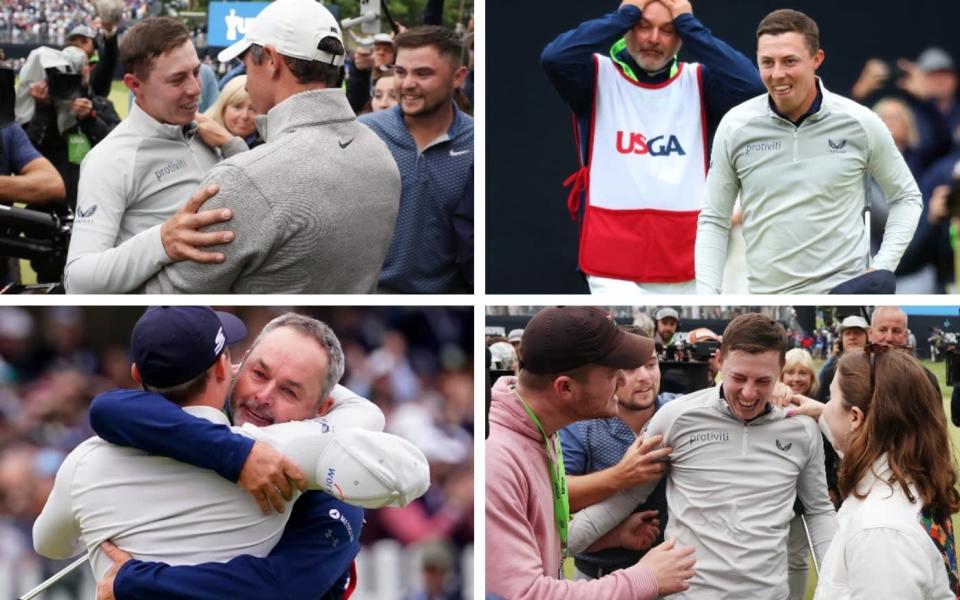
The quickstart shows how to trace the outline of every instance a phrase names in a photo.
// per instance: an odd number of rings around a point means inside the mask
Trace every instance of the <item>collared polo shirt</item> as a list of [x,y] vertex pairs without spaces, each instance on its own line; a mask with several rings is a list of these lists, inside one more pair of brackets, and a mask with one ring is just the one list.
[[455,223],[456,213],[465,196],[466,186],[472,184],[471,171],[474,163],[473,146],[473,118],[454,107],[454,120],[446,134],[439,137],[421,152],[406,126],[400,105],[387,110],[363,115],[358,119],[373,130],[388,146],[399,168],[401,179],[401,196],[395,229],[379,279],[381,287],[405,293],[439,293],[453,291],[463,286],[457,262],[458,235],[462,240],[463,232],[458,232]]

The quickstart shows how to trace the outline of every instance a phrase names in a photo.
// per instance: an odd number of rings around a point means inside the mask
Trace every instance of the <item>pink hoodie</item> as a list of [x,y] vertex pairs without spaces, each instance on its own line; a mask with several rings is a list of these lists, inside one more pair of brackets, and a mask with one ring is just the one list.
[[573,581],[562,579],[559,535],[556,527],[546,451],[543,439],[509,386],[517,381],[515,377],[503,377],[493,386],[490,413],[490,436],[486,443],[486,591],[508,600],[553,600],[595,598],[614,600],[653,600],[658,595],[658,585],[652,572],[640,564],[593,581]]

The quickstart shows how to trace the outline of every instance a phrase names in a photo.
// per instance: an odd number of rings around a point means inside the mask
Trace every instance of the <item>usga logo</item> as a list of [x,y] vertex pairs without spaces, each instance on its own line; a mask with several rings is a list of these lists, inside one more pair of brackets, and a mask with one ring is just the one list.
[[655,157],[662,156],[668,156],[673,153],[684,156],[685,152],[676,136],[671,134],[665,143],[664,140],[667,136],[662,135],[647,139],[642,133],[617,131],[617,137],[616,144],[618,152],[625,154],[648,154]]

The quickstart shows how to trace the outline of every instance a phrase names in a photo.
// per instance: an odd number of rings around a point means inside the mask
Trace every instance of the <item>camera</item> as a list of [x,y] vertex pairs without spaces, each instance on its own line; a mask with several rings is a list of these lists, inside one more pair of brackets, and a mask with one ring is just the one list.
[[64,73],[55,68],[47,68],[45,70],[49,93],[54,100],[59,100],[70,101],[83,96],[82,87],[82,75],[78,73]]
[[0,256],[26,259],[31,260],[41,285],[35,286],[13,285],[3,289],[0,293],[22,293],[53,292],[62,290],[59,283],[66,260],[70,236],[73,225],[73,213],[67,207],[57,212],[44,212],[13,207],[0,204]]

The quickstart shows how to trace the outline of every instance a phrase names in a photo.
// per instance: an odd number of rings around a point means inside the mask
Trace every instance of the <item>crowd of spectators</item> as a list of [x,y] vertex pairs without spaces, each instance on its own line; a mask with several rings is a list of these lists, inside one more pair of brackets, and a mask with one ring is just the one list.
[[[430,459],[432,486],[425,496],[406,507],[367,511],[362,537],[363,544],[394,538],[407,550],[423,553],[423,581],[412,574],[411,587],[430,586],[430,577],[438,578],[446,598],[459,598],[459,556],[464,547],[473,544],[473,385],[470,347],[472,320],[471,309],[415,308],[298,309],[327,322],[339,336],[346,358],[346,373],[341,382],[378,405],[386,415],[386,430],[413,440]],[[92,434],[86,413],[95,394],[116,387],[136,387],[130,376],[127,341],[142,308],[88,308],[58,307],[46,309],[0,308],[0,574],[0,596],[13,597],[37,581],[21,581],[17,573],[35,572],[46,579],[66,563],[43,560],[32,551],[31,529],[50,492],[57,469],[68,452]],[[252,335],[232,351],[240,357],[264,324],[287,308],[226,308],[243,319]],[[75,598],[88,598],[90,591],[82,587],[87,575],[82,568],[60,588]]]
[[[79,25],[98,26],[97,9],[94,2],[87,0],[7,0],[0,5],[0,42],[9,43],[34,43],[60,45],[66,44],[66,35],[75,27]],[[150,0],[125,0],[124,21],[135,21],[147,16],[150,6]]]

